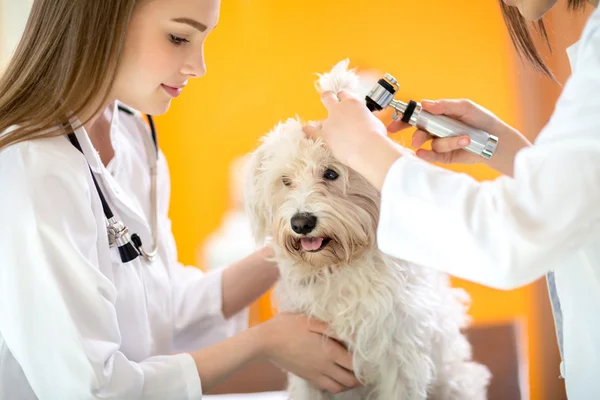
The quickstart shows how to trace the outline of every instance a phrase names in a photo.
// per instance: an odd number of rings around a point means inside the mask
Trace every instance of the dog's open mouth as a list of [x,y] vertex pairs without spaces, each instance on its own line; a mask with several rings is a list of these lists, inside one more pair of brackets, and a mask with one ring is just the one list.
[[331,239],[327,238],[305,237],[300,239],[301,248],[307,252],[315,253],[320,251],[327,246]]

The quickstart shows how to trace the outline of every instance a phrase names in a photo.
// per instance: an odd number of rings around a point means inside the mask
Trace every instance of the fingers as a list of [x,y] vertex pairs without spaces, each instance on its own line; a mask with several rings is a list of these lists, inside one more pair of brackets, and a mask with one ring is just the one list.
[[324,390],[330,393],[335,394],[340,393],[346,390],[343,385],[328,377],[322,374],[316,381],[316,385],[319,389]]
[[338,92],[337,96],[340,101],[342,101],[352,99],[357,100],[358,98],[357,96],[351,93],[344,90],[342,90]]
[[302,129],[306,136],[310,138],[315,139],[319,137],[320,135],[320,130],[318,127],[310,125],[305,125]]
[[452,137],[436,139],[432,141],[432,150],[438,153],[445,153],[460,149],[466,147],[470,144],[470,140],[469,136],[461,136],[457,137]]
[[322,375],[319,386],[323,389],[333,393],[338,393],[360,385],[360,383],[353,372],[352,357],[350,353],[341,345],[335,341],[325,338],[326,342],[325,352],[328,360],[321,371]]
[[401,119],[397,119],[397,120],[391,122],[387,127],[388,132],[393,133],[400,131],[407,128],[411,127],[411,125],[402,121]]
[[[322,372],[325,376],[322,376],[321,384],[326,386],[324,389],[332,393],[339,393],[357,386],[361,384],[352,371],[352,366],[351,357],[347,351],[343,350],[341,353],[345,353],[346,355],[338,354],[335,364],[333,362]],[[335,353],[337,353],[341,351],[336,348]],[[342,348],[337,343],[335,347]],[[349,359],[346,358],[347,355]]]
[[445,109],[442,105],[440,100],[436,101],[426,100],[422,100],[421,103],[423,110],[427,111],[433,114],[444,114]]
[[470,112],[474,109],[474,104],[468,100],[459,99],[457,100],[436,100],[438,101],[423,100],[421,103],[423,109],[433,114],[442,114],[450,116],[459,119],[463,118]]
[[321,100],[324,105],[328,111],[332,108],[331,107],[338,103],[339,103],[339,99],[337,95],[331,91],[324,91],[321,96]]
[[[424,160],[434,163],[443,163],[448,164],[464,160],[464,152],[460,151],[470,144],[470,138],[467,136],[458,136],[460,137],[437,138],[432,141],[432,150],[418,149],[416,155]],[[421,136],[418,140],[422,140]],[[413,137],[413,143],[415,140]]]
[[322,92],[321,99],[326,108],[329,110],[330,106],[331,106],[342,101],[349,100],[359,100],[359,98],[354,94],[350,92],[344,90],[340,90],[337,94],[331,91]]
[[433,163],[439,163],[450,164],[452,161],[452,155],[455,154],[451,152],[449,153],[437,153],[433,151],[429,150],[420,149],[416,151],[416,155],[420,158],[426,161]]
[[343,351],[347,351],[342,346],[343,340],[336,336],[332,334],[330,330],[328,325],[320,321],[312,319],[309,319],[308,323],[308,327],[309,331],[317,334],[321,335],[327,346],[334,346],[333,349],[334,351],[336,346],[341,348]]
[[360,383],[353,373],[337,365],[333,365],[327,373],[328,377],[332,379],[336,382],[340,384],[347,389],[353,388],[361,384]]
[[311,319],[307,319],[308,323],[308,328],[310,332],[317,333],[323,335],[327,332],[329,328],[328,325],[318,320],[310,318]]
[[453,137],[441,138],[435,138],[427,132],[420,130],[416,130],[412,138],[411,145],[415,148],[419,148],[428,141],[432,139],[432,150],[439,153],[451,152],[452,151],[462,149],[469,146],[471,142],[470,137],[466,135]]
[[347,350],[340,344],[336,342],[330,342],[330,353],[332,358],[335,362],[338,365],[349,371],[353,371],[353,363],[352,354]]
[[352,371],[353,369],[353,363],[352,356],[348,350],[344,347],[343,340],[333,335],[329,329],[329,326],[323,322],[311,319],[309,322],[309,331],[322,335],[325,341],[326,351],[334,362],[347,370]]
[[411,144],[413,148],[417,148],[421,147],[424,143],[430,140],[432,140],[433,137],[428,133],[424,131],[420,130],[416,130],[412,138]]
[[[334,345],[338,347],[341,347],[344,352],[345,350],[340,343],[344,342],[340,338],[333,335],[329,328],[327,324],[315,319],[308,319],[308,328],[310,332],[316,333],[322,335],[323,339],[327,341],[327,345]],[[332,341],[327,339],[334,339]]]
[[444,163],[448,164],[466,159],[460,150],[470,146],[470,136],[464,136],[441,138],[434,138],[426,132],[418,129],[413,135],[411,145],[415,148],[419,148],[427,141],[432,140],[431,146],[432,150],[419,149],[416,153],[418,157],[426,161],[434,163]]

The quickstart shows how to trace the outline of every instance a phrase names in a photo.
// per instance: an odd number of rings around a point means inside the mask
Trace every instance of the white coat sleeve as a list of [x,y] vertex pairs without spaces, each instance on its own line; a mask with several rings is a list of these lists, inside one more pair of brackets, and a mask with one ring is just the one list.
[[5,150],[0,170],[3,189],[0,198],[0,212],[3,230],[10,232],[0,243],[3,264],[0,269],[0,331],[8,348],[20,366],[36,396],[41,399],[202,399],[200,381],[194,361],[189,354],[152,357],[139,362],[130,361],[120,350],[121,339],[115,307],[116,289],[110,279],[100,271],[97,252],[98,226],[92,210],[92,196],[98,196],[92,189],[85,163],[76,165],[59,152],[28,151],[29,147],[37,144],[24,143]]
[[167,162],[161,151],[159,161],[159,183],[158,187],[160,198],[161,240],[165,247],[171,283],[174,321],[174,351],[192,351],[212,345],[225,339],[247,328],[248,324],[248,309],[243,310],[227,320],[222,313],[222,270],[211,271],[206,273],[194,266],[187,266],[178,261],[178,256],[175,242],[168,213],[170,198],[170,178]]
[[[383,185],[378,241],[381,250],[393,256],[447,272],[458,277],[493,287],[509,289],[531,282],[553,268],[554,263],[566,257],[600,229],[600,38],[599,21],[592,21],[580,45],[578,59],[573,75],[565,86],[554,113],[533,147],[522,150],[516,158],[514,178],[503,177],[493,181],[480,183],[465,174],[454,173],[409,156],[402,157],[390,169]],[[591,17],[600,19],[600,12]]]

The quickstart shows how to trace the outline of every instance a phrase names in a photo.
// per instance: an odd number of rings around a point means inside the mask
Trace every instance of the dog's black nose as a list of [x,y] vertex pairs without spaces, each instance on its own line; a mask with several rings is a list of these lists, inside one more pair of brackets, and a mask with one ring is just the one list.
[[295,233],[305,235],[313,231],[317,223],[317,219],[314,215],[307,213],[299,213],[294,215],[291,220],[291,224],[292,228]]

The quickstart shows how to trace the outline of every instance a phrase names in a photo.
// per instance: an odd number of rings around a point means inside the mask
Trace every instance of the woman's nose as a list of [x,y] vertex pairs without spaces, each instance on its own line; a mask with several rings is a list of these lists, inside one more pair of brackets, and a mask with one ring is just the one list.
[[182,70],[182,73],[187,76],[194,78],[198,78],[204,76],[206,73],[206,67],[203,48],[200,54],[196,54],[190,57],[188,61]]

